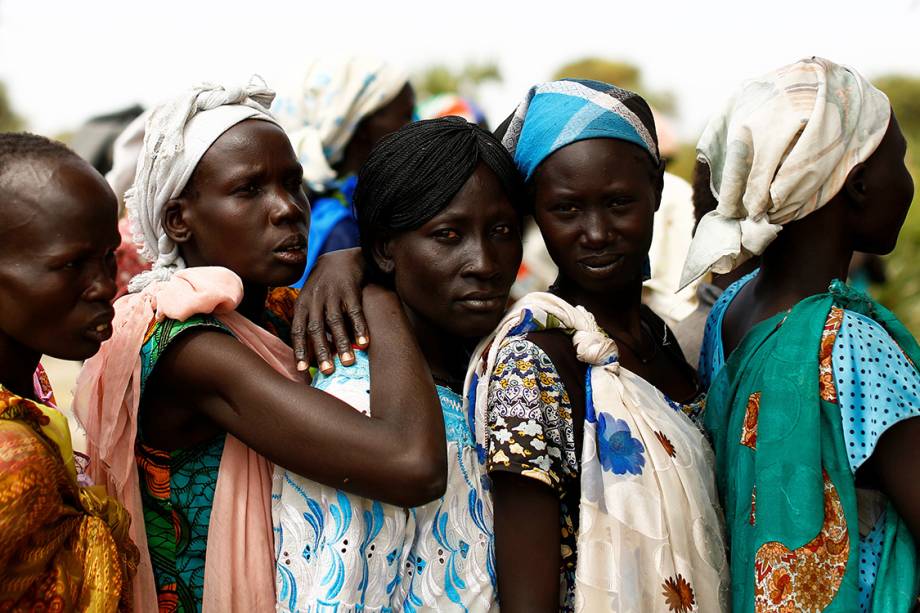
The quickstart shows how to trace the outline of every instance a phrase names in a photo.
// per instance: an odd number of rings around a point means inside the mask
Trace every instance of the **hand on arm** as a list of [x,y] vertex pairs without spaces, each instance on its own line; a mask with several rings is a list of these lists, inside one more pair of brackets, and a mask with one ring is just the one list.
[[[295,308],[292,325],[292,342],[299,370],[306,370],[312,354],[322,373],[329,374],[334,371],[334,363],[326,334],[327,330],[331,333],[334,346],[343,364],[350,365],[355,362],[351,348],[353,337],[357,346],[363,349],[369,345],[369,333],[362,306],[361,289],[364,273],[364,261],[359,247],[327,253],[319,257],[300,293]],[[351,330],[346,327],[346,318],[351,324]]]
[[198,411],[273,462],[310,479],[366,497],[402,506],[417,506],[443,495],[446,479],[446,451],[442,413],[432,379],[396,295],[371,286],[364,293],[369,323],[377,340],[370,356],[373,370],[370,419],[331,395],[279,375],[254,353],[226,333],[210,331],[192,331],[175,340],[157,364],[160,385],[169,385],[170,395]]

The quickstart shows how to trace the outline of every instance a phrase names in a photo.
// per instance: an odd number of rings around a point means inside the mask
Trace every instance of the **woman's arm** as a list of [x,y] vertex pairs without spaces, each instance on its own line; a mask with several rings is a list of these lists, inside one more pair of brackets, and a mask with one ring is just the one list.
[[870,469],[880,489],[891,501],[901,517],[905,522],[916,540],[920,537],[920,480],[916,477],[920,466],[920,417],[915,417],[900,422],[892,427],[882,435],[873,454],[864,467]]
[[[362,307],[361,290],[364,273],[364,261],[359,247],[327,253],[319,257],[301,291],[295,306],[291,334],[293,347],[298,370],[305,371],[313,355],[321,372],[328,375],[334,371],[332,355],[326,335],[327,330],[331,333],[334,345],[342,363],[347,366],[353,364],[354,358],[351,349],[351,339],[355,338],[355,344],[362,349],[369,345],[369,334]],[[353,337],[346,328],[346,318],[352,323]]]
[[551,488],[531,478],[508,472],[498,471],[491,473],[494,507],[494,526],[496,557],[496,569],[501,609],[504,613],[551,613],[559,610],[560,570],[561,565],[559,501],[558,496]]
[[402,506],[417,506],[443,495],[446,482],[446,450],[442,412],[430,373],[396,295],[374,286],[364,290],[367,317],[376,339],[370,358],[374,372],[371,388],[371,418],[366,417],[347,404],[319,390],[282,377],[254,353],[226,333],[211,331],[190,331],[174,341],[157,363],[156,384],[164,387],[157,394],[196,410],[273,462],[310,479],[366,497]]
[[[532,333],[527,336],[528,344],[513,343],[502,348],[496,361],[501,374],[493,376],[489,392],[490,454],[487,465],[492,482],[498,591],[503,612],[543,612],[558,611],[560,602],[560,571],[562,566],[560,496],[567,483],[577,478],[577,467],[567,460],[576,449],[580,449],[581,432],[571,426],[584,416],[584,395],[580,383],[584,378],[584,371],[577,361],[570,338],[558,331]],[[522,399],[516,397],[505,400],[502,393],[502,379],[509,379],[508,389],[535,388],[536,393],[527,394],[525,411],[520,411]],[[567,395],[571,402],[565,407],[547,404],[543,398],[562,398]],[[567,429],[556,416],[569,411],[573,414]],[[548,446],[558,447],[551,454]],[[548,430],[556,428],[556,437]]]

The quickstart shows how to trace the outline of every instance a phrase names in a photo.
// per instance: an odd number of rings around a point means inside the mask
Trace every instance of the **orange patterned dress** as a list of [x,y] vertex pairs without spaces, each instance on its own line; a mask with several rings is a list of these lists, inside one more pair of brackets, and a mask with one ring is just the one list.
[[63,414],[54,409],[19,396],[0,386],[0,611],[101,611],[131,610],[131,581],[138,562],[138,551],[128,536],[129,516],[122,506],[105,494],[103,488],[78,486],[67,420]]

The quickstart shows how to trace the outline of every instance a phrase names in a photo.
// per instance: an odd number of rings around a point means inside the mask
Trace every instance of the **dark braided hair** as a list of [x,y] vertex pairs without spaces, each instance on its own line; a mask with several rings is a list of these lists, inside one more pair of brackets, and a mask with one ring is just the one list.
[[374,147],[359,173],[354,198],[363,252],[371,274],[378,282],[386,280],[374,261],[372,248],[377,238],[417,229],[447,207],[480,164],[484,164],[495,174],[516,211],[522,214],[527,204],[521,177],[510,155],[492,134],[458,117],[451,116],[412,123],[385,137]]

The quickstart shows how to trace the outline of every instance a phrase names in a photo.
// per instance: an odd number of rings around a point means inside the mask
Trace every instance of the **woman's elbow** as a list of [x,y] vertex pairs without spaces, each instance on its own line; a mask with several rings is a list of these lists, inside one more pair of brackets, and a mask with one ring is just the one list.
[[399,471],[403,485],[399,504],[408,507],[420,506],[443,496],[447,485],[447,468],[446,445],[441,444],[438,453],[433,453],[429,450],[408,451],[402,455]]

